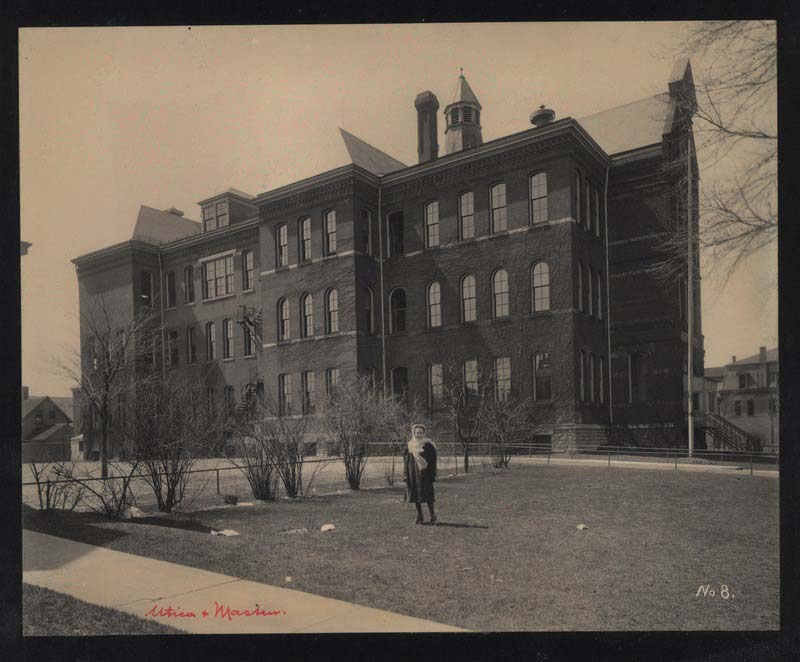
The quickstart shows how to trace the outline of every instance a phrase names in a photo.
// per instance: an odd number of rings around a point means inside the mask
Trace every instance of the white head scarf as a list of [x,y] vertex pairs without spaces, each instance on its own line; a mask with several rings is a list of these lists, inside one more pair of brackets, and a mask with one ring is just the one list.
[[422,448],[425,443],[429,443],[436,448],[431,439],[424,437],[420,440],[413,435],[416,428],[426,429],[424,425],[420,424],[413,424],[411,427],[411,437],[407,445],[409,453],[411,454],[415,461],[418,470],[424,470],[427,466],[427,462],[422,455]]

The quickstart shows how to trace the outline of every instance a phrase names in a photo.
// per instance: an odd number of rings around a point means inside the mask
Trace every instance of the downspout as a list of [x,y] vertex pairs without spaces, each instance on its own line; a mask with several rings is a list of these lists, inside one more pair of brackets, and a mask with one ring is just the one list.
[[607,333],[608,357],[607,363],[608,385],[609,418],[610,426],[613,429],[613,392],[611,376],[612,372],[611,368],[612,364],[611,343],[610,316],[610,284],[609,261],[608,222],[608,186],[610,167],[610,161],[606,168],[604,192],[604,223],[605,247],[606,269],[606,311]]
[[384,294],[383,248],[384,248],[382,237],[382,194],[381,181],[379,177],[378,186],[378,196],[377,215],[379,235],[379,268],[381,312],[381,350],[382,372],[383,392],[385,398],[387,395],[386,364],[385,329]]
[[166,366],[165,343],[164,335],[165,331],[164,326],[164,314],[162,290],[163,286],[163,271],[162,258],[160,250],[158,248],[159,276],[159,297],[160,319],[160,328],[162,356],[162,378],[166,379]]

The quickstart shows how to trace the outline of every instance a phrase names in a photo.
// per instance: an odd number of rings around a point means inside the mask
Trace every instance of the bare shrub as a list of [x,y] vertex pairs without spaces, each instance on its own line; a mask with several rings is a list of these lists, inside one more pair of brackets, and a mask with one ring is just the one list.
[[[60,476],[70,476],[74,469],[74,463],[60,462],[54,466],[49,463],[39,464],[32,462],[29,466],[36,485],[39,507],[41,511],[62,510],[72,511],[82,502],[84,495],[84,487],[80,484]],[[51,479],[51,473],[55,478]]]

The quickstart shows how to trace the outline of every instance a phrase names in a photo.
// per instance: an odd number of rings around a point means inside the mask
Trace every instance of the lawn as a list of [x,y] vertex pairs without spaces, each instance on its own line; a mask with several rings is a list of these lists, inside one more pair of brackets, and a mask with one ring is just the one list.
[[78,636],[102,634],[182,634],[182,632],[152,620],[144,620],[118,611],[97,606],[38,586],[23,584],[22,596],[23,600],[23,636]]
[[[120,550],[477,630],[776,629],[779,625],[778,480],[735,472],[727,474],[581,466],[513,465],[511,471],[484,471],[436,483],[440,526],[415,526],[413,505],[402,503],[402,487],[299,501],[263,504],[113,523],[89,513],[47,515],[25,508],[25,527]],[[209,528],[238,530],[241,536],[228,538],[209,535]],[[716,596],[697,597],[698,588],[709,583]],[[318,528],[328,522],[336,525],[334,532],[320,533]],[[720,584],[725,584],[734,598],[720,598]],[[310,533],[288,534],[286,530],[307,527]]]

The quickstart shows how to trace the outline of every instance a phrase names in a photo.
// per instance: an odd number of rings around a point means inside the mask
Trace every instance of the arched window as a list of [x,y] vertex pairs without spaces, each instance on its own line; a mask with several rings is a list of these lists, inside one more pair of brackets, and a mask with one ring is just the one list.
[[216,357],[216,343],[215,326],[214,322],[208,322],[205,327],[206,333],[206,352],[207,360],[214,360]]
[[408,390],[408,373],[407,368],[399,366],[392,368],[390,373],[391,381],[391,389],[394,396],[404,399],[406,397]]
[[440,284],[434,281],[427,287],[427,293],[428,328],[432,328],[441,327],[442,322],[441,317],[441,291]]
[[373,294],[371,288],[367,287],[364,291],[364,311],[366,327],[366,331],[371,334],[375,331],[374,319]]
[[430,410],[435,411],[441,407],[443,395],[443,377],[442,364],[429,364],[428,369],[428,401]]
[[508,274],[504,269],[499,269],[494,272],[492,279],[493,305],[493,317],[500,318],[509,316],[509,291]]
[[372,232],[371,227],[372,223],[371,218],[371,213],[368,209],[362,208],[361,212],[362,222],[362,228],[361,228],[363,247],[363,253],[366,255],[372,255]]
[[254,259],[254,254],[252,250],[246,250],[242,252],[241,260],[242,264],[242,290],[246,291],[254,289],[255,274]]
[[589,316],[593,316],[594,299],[593,288],[594,282],[593,273],[590,265],[587,265],[587,286],[588,290],[587,303],[587,311]]
[[497,400],[500,401],[507,399],[511,392],[511,368],[510,357],[500,357],[495,359],[495,392]]
[[492,233],[506,231],[507,227],[506,186],[504,182],[500,182],[490,187],[491,217],[491,229]]
[[539,402],[548,401],[552,400],[552,368],[549,353],[541,352],[534,355],[533,359],[534,387],[534,401]]
[[287,225],[284,223],[277,226],[276,231],[277,240],[276,247],[277,245],[276,263],[277,267],[288,266],[288,230]]
[[583,310],[583,265],[581,260],[578,260],[577,267],[577,278],[578,310],[582,312]]
[[573,187],[575,220],[580,224],[582,223],[582,203],[581,196],[582,186],[581,175],[579,171],[575,169],[574,174],[574,183]]
[[193,266],[187,266],[184,271],[184,303],[188,304],[190,303],[194,303],[195,299],[194,288],[194,273]]
[[285,373],[279,375],[278,381],[279,389],[279,415],[281,416],[290,414],[292,409],[291,376]]
[[471,191],[460,194],[459,199],[460,233],[460,239],[471,239],[475,237],[474,220],[474,193]]
[[314,336],[313,309],[313,295],[305,293],[307,294],[302,295],[300,302],[301,318],[301,337],[305,338]]
[[326,334],[339,333],[339,318],[338,293],[336,289],[329,289],[326,293],[325,297],[326,319]]
[[300,220],[299,225],[299,232],[300,242],[299,246],[300,250],[300,261],[310,260],[312,258],[311,235],[311,219],[307,217]]
[[545,262],[539,262],[532,268],[532,312],[539,312],[550,310],[550,290],[549,267]]
[[290,339],[290,326],[289,303],[287,299],[283,298],[278,301],[278,341],[285,341]]
[[471,275],[467,275],[462,278],[461,285],[462,313],[462,322],[472,322],[476,320],[476,314],[477,310],[476,301],[476,278]]
[[325,239],[325,255],[334,255],[337,251],[337,237],[336,214],[335,210],[329,210],[324,215]]
[[439,245],[439,224],[438,201],[432,201],[425,205],[425,243],[427,248],[435,247]]
[[228,318],[223,321],[223,358],[231,358],[233,355],[233,319]]
[[406,296],[405,291],[401,288],[394,289],[390,296],[390,306],[391,320],[390,333],[402,332],[406,330]]
[[549,220],[548,213],[548,199],[547,176],[547,172],[540,172],[530,177],[530,198],[531,220],[532,224],[544,223]]

